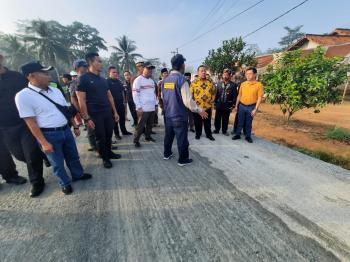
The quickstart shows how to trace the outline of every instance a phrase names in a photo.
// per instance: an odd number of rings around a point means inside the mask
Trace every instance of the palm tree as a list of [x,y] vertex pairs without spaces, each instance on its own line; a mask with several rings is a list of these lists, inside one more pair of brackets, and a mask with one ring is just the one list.
[[55,21],[46,21],[40,19],[36,20],[29,21],[29,25],[25,24],[21,24],[24,35],[22,35],[23,41],[29,44],[30,48],[36,51],[38,58],[42,61],[53,66],[57,66],[57,61],[58,59],[65,62],[69,62],[70,54],[69,48],[67,48],[67,41],[63,38],[66,37],[65,31],[66,31],[64,26]]
[[6,60],[9,67],[16,70],[23,64],[31,60],[34,60],[34,56],[29,49],[25,47],[20,38],[14,35],[6,34],[0,36],[0,50],[5,54],[7,58]]
[[142,55],[134,52],[137,49],[135,41],[129,39],[127,36],[123,35],[122,37],[116,38],[118,45],[119,46],[111,46],[115,51],[113,54],[116,60],[120,61],[120,68],[123,70],[129,70],[133,72],[135,72],[136,71],[135,64],[137,58],[142,58]]

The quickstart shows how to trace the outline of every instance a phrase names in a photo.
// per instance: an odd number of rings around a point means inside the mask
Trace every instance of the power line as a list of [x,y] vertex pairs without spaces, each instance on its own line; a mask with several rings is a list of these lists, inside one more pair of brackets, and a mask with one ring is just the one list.
[[[237,0],[235,1],[227,8],[225,12],[226,14],[222,14],[227,17],[226,15],[227,13],[228,15],[233,8],[234,7],[235,7],[240,0]],[[213,26],[217,25],[222,18],[223,17],[218,17],[218,19],[216,19],[214,23],[211,24],[211,26]]]
[[191,40],[183,44],[178,47],[179,49],[199,39],[205,35],[215,30],[221,26],[231,21],[241,15],[253,8],[261,3],[265,1],[266,0],[261,0],[252,5],[242,11],[219,24],[218,25],[203,33]]
[[[251,32],[247,34],[242,37],[243,39],[248,37],[264,28],[270,24],[274,22],[292,11],[296,9],[302,5],[309,1],[310,0],[305,0],[303,1],[297,5],[291,8],[285,12],[273,19],[256,29]],[[189,61],[188,64],[193,63],[197,61],[205,59],[206,58],[199,58],[197,59]]]
[[270,24],[274,22],[287,14],[304,4],[310,0],[305,0],[302,2],[290,9],[285,12],[272,20],[268,22],[251,32],[247,34],[242,37],[244,39],[257,32],[264,28]]

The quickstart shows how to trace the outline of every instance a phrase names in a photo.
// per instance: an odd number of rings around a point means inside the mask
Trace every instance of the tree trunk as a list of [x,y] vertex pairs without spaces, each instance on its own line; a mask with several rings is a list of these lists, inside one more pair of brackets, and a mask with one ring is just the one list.
[[347,89],[349,84],[349,80],[347,80],[345,85],[343,94],[341,103],[343,103],[346,95]]

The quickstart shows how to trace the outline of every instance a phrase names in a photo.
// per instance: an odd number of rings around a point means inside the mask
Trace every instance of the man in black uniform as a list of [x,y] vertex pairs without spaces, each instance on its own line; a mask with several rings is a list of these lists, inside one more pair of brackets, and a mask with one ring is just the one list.
[[121,156],[112,152],[111,149],[114,121],[119,121],[119,116],[115,107],[114,100],[108,85],[107,80],[100,76],[103,66],[102,61],[97,53],[88,53],[85,58],[85,59],[88,64],[88,72],[78,78],[77,95],[82,115],[88,127],[95,130],[95,133],[97,145],[97,149],[103,161],[103,166],[106,168],[110,168],[113,166],[110,159],[119,159]]
[[40,149],[37,142],[28,129],[24,122],[19,116],[19,114],[15,104],[15,94],[27,86],[27,79],[21,74],[17,72],[8,70],[8,69],[2,66],[3,62],[3,57],[0,53],[0,140],[1,138],[0,147],[1,156],[0,163],[0,171],[3,177],[8,183],[21,184],[26,183],[25,179],[19,176],[16,170],[14,162],[8,152],[9,151],[20,161],[26,162],[29,179],[32,185],[30,196],[35,197],[42,193],[45,185],[43,177],[43,161],[44,155]]
[[215,119],[214,126],[215,124],[215,129],[214,133],[218,134],[221,128],[224,135],[228,135],[227,131],[228,127],[230,114],[235,105],[237,96],[238,96],[237,88],[236,84],[231,81],[231,69],[224,69],[223,74],[223,80],[217,84],[217,91],[215,101],[215,109],[216,107]]
[[[192,111],[188,109],[188,121],[189,127],[191,132],[195,133],[194,124],[194,119]],[[188,84],[189,84],[190,87],[191,84],[191,74],[190,72],[186,72],[184,75]]]
[[116,121],[114,127],[114,133],[115,137],[119,140],[120,139],[119,126],[120,124],[120,128],[123,135],[132,135],[132,133],[128,132],[125,126],[125,117],[124,96],[124,89],[123,85],[119,79],[119,73],[115,66],[110,66],[108,69],[108,73],[109,77],[107,79],[108,84],[114,100],[116,109],[118,113],[119,117],[119,125]]
[[131,75],[129,71],[125,71],[124,74],[124,79],[125,79],[124,83],[124,87],[126,98],[127,104],[128,102],[129,109],[133,119],[133,127],[137,125],[137,115],[135,103],[134,104],[132,93],[131,79]]

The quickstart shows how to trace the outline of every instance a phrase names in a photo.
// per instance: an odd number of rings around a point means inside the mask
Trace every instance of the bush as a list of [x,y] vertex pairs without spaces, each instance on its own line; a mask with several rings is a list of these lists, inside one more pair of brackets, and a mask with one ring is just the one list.
[[327,137],[327,138],[335,140],[342,142],[350,143],[350,131],[347,130],[343,128],[339,128],[335,127],[334,129],[328,131],[326,135]]

